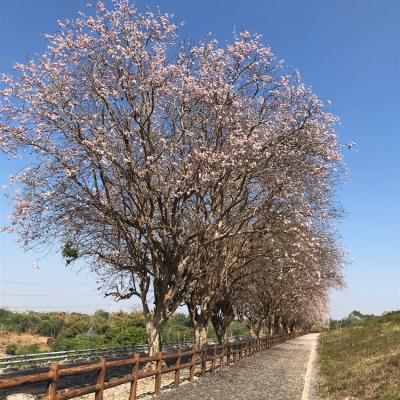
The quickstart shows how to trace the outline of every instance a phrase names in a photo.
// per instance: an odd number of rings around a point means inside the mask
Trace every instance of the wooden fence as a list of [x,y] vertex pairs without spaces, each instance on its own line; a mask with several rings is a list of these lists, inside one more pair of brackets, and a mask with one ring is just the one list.
[[[149,377],[154,377],[154,393],[159,394],[161,390],[161,376],[167,373],[174,372],[174,388],[178,387],[180,383],[180,373],[182,369],[189,369],[189,381],[194,380],[196,366],[201,366],[200,375],[204,376],[207,371],[212,373],[226,365],[240,361],[243,357],[247,357],[270,348],[278,344],[302,335],[304,333],[292,333],[284,335],[270,336],[264,338],[245,340],[227,344],[207,346],[202,349],[192,349],[188,351],[178,350],[172,353],[159,353],[155,356],[142,356],[137,353],[130,358],[126,359],[109,361],[105,358],[100,358],[99,362],[87,365],[61,368],[58,363],[52,363],[48,372],[9,379],[0,379],[0,389],[7,389],[19,387],[29,384],[41,382],[47,382],[47,392],[43,400],[65,400],[91,393],[95,393],[95,400],[102,400],[104,390],[130,382],[130,389],[129,400],[136,400],[138,380]],[[96,383],[86,386],[68,389],[61,392],[57,392],[57,382],[59,378],[83,374],[97,371]],[[119,378],[106,381],[106,370],[124,366],[131,366],[131,374]],[[207,362],[211,361],[211,366],[207,369]],[[144,368],[150,364],[151,368]]]

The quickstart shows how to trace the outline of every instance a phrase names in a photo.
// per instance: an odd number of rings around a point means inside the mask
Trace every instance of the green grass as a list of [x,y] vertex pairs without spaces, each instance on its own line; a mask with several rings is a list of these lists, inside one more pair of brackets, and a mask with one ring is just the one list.
[[320,369],[319,398],[326,400],[351,400],[355,399],[370,400],[400,400],[400,310],[380,317],[376,317],[355,323],[341,330],[326,332],[320,336]]

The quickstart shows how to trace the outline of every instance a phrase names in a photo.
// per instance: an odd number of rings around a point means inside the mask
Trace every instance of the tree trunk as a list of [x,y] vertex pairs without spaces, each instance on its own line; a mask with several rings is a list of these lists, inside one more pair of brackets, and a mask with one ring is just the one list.
[[229,324],[228,327],[221,326],[220,329],[216,330],[215,330],[217,338],[219,344],[224,344],[228,343],[228,330]]
[[286,321],[283,321],[282,324],[283,329],[283,333],[287,333],[286,334],[290,333],[289,330],[288,326]]
[[232,319],[222,319],[218,318],[215,314],[211,319],[212,324],[218,340],[219,344],[222,344],[227,343],[228,339],[228,329],[232,321]]
[[274,332],[273,322],[271,317],[269,317],[268,320],[268,331],[270,336],[272,336]]
[[195,341],[195,345],[197,349],[200,349],[207,345],[207,344],[208,323],[207,326],[203,326],[199,324],[195,327],[194,331]]
[[194,303],[187,301],[186,303],[188,310],[189,316],[191,320],[193,326],[193,330],[195,341],[195,348],[200,349],[207,344],[207,338],[209,322],[211,316],[211,312],[205,307],[201,307]]
[[249,332],[250,336],[254,338],[257,337],[257,336],[254,325],[252,322],[249,326]]
[[273,323],[274,329],[274,333],[279,334],[281,333],[281,329],[279,321],[280,319],[279,317],[275,315],[274,318]]
[[162,335],[162,330],[164,326],[164,321],[150,317],[146,322],[146,330],[148,338],[149,356],[153,356],[162,351],[162,341],[161,343]]
[[211,316],[211,322],[214,328],[219,343],[222,344],[227,342],[227,337],[228,329],[230,325],[234,318],[234,312],[232,303],[229,300],[225,299],[217,303]]
[[262,338],[260,337],[264,336],[265,319],[263,319],[259,321],[257,329],[257,338]]

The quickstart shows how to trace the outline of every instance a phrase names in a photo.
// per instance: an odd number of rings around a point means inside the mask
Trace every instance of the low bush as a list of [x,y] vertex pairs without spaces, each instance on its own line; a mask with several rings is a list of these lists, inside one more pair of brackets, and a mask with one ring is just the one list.
[[17,345],[15,344],[9,344],[6,348],[5,352],[6,352],[7,355],[16,355],[17,353]]

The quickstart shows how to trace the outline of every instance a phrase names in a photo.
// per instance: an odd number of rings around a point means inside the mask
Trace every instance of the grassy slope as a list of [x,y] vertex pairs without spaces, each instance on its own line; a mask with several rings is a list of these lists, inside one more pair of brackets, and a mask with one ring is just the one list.
[[40,351],[50,351],[51,349],[47,344],[48,337],[26,333],[5,332],[0,330],[0,357],[4,357],[7,356],[6,349],[8,345],[14,344],[20,349],[25,349],[29,352],[33,352],[29,350],[32,345],[37,345],[37,349]]
[[323,399],[400,400],[400,311],[380,317],[376,317],[356,323],[340,331],[336,330],[328,332],[320,336],[320,372],[321,378],[319,388],[319,396]]

